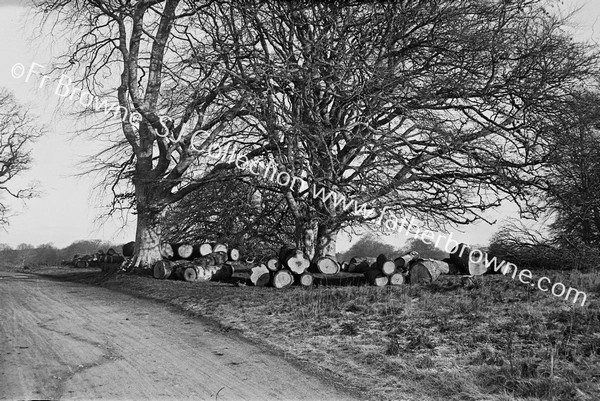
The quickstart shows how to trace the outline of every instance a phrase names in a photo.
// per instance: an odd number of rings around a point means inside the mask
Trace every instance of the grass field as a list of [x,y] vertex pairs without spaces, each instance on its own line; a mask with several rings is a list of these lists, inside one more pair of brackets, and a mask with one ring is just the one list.
[[[288,357],[310,363],[319,372],[332,376],[367,399],[406,400],[600,400],[600,273],[584,274],[576,272],[535,272],[537,276],[546,275],[551,279],[587,292],[589,301],[582,307],[540,291],[503,276],[483,276],[472,285],[463,286],[459,277],[444,276],[431,286],[372,287],[363,286],[321,285],[314,288],[293,288],[281,290],[254,287],[232,283],[190,283],[129,275],[107,275],[94,269],[82,271],[65,268],[47,268],[37,272],[75,280],[162,301],[214,321],[224,330],[235,330],[244,336],[264,343]],[[245,277],[242,268],[235,277]]]

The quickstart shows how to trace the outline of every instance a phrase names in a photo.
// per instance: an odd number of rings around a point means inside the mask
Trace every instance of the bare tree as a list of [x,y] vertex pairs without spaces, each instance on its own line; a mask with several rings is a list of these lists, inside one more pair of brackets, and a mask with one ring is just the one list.
[[[69,42],[69,50],[54,66],[53,73],[61,73],[62,92],[83,100],[83,91],[88,97],[79,103],[87,105],[88,114],[104,111],[107,118],[94,128],[110,139],[110,145],[93,159],[97,166],[92,170],[105,174],[103,184],[113,192],[112,209],[135,207],[137,218],[135,261],[137,267],[147,268],[161,258],[159,247],[161,240],[160,222],[166,207],[212,181],[201,152],[222,133],[233,130],[233,120],[244,113],[244,99],[237,95],[230,74],[223,66],[233,59],[227,50],[213,44],[219,40],[218,22],[214,20],[213,3],[187,0],[86,0],[80,1],[58,0],[41,0],[36,3],[42,19],[57,35],[61,35],[61,24],[54,24],[56,20],[68,21],[68,35],[62,34],[62,39]],[[112,118],[105,103],[116,92],[117,100],[113,107],[108,106],[109,111],[116,111],[121,120]]]
[[[12,94],[4,89],[0,89],[0,189],[3,193],[15,198],[26,199],[35,195],[33,186],[15,189],[11,185],[11,181],[29,167],[31,161],[30,144],[42,135],[43,130],[35,125],[33,117],[21,106],[17,102]],[[8,208],[4,202],[0,202],[0,226],[8,224],[7,216]]]
[[[279,170],[308,181],[309,186],[271,185],[285,197],[297,222],[296,242],[311,254],[334,253],[336,235],[341,227],[375,219],[378,215],[364,210],[389,208],[399,214],[409,213],[431,226],[469,223],[482,217],[481,212],[507,199],[518,201],[524,210],[538,211],[528,202],[540,187],[540,175],[549,153],[549,131],[560,128],[563,104],[573,89],[597,73],[597,55],[560,30],[564,21],[545,10],[546,2],[537,0],[499,1],[408,1],[398,2],[273,2],[251,1],[221,6],[227,40],[220,43],[236,54],[238,62],[230,66],[241,88],[247,92],[247,115],[241,117],[254,134],[263,138],[257,143],[246,143],[247,150],[269,149],[266,161],[273,161]],[[342,195],[333,197],[313,196],[319,187]]]

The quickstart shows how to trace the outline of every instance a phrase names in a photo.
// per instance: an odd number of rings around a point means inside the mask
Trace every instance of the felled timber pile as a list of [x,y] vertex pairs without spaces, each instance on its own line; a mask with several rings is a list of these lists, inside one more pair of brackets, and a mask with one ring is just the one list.
[[177,279],[192,282],[215,281],[226,280],[232,277],[234,270],[232,263],[239,260],[239,251],[235,248],[230,249],[224,244],[217,243],[213,244],[205,243],[196,245],[192,245],[187,243],[178,243],[176,244],[163,244],[161,247],[161,253],[163,260],[154,264],[153,269],[153,276],[158,279]]
[[407,261],[408,267],[408,276],[411,284],[424,283],[430,283],[434,281],[442,274],[474,276],[484,275],[487,271],[487,265],[488,255],[478,250],[473,250],[465,244],[461,243],[456,246],[451,252],[448,258],[441,260],[412,258],[414,259]]
[[102,267],[106,264],[118,264],[122,263],[125,259],[123,255],[118,254],[113,248],[109,248],[106,252],[102,250],[100,250],[94,254],[84,255],[75,255],[71,261],[63,261],[62,264],[69,265],[76,268],[98,267]]
[[[465,244],[459,244],[445,260],[424,259],[415,251],[390,258],[382,253],[376,258],[353,258],[349,261],[340,263],[332,256],[323,256],[312,260],[300,250],[290,246],[283,246],[275,255],[261,260],[251,268],[249,282],[257,287],[270,286],[277,288],[285,288],[294,285],[312,287],[316,275],[317,280],[330,280],[322,276],[338,275],[331,280],[337,280],[346,273],[362,274],[368,283],[375,286],[414,284],[428,284],[437,280],[441,275],[454,274],[469,276],[476,276],[486,273],[487,254],[482,253],[474,258],[478,251],[474,251]],[[214,281],[230,279],[234,272],[234,262],[239,261],[240,255],[238,249],[229,249],[225,244],[215,243],[190,244],[186,243],[170,243],[161,245],[161,253],[164,258],[153,266],[152,273],[156,279],[177,279],[191,282]],[[123,253],[133,255],[135,244],[131,243],[123,245]]]
[[372,285],[378,286],[393,285],[401,285],[407,282],[409,263],[418,258],[418,255],[415,251],[408,254],[400,256],[392,260],[381,254],[374,260],[369,258],[363,259],[352,258],[348,264],[348,272],[363,273],[368,282]]
[[326,274],[333,274],[340,271],[340,266],[334,258],[329,257],[317,259],[314,263],[301,251],[289,246],[281,247],[277,256],[267,259],[265,263],[257,265],[251,269],[251,273],[250,280],[253,285],[260,287],[270,285],[276,288],[283,288],[288,287],[294,284],[302,286],[311,286],[313,283],[313,272],[318,272]]
[[347,263],[341,263],[348,272],[363,273],[369,283],[376,286],[411,284],[428,284],[438,279],[440,275],[445,274],[472,276],[478,276],[487,272],[487,255],[481,251],[473,250],[465,244],[461,243],[452,250],[448,258],[443,260],[423,259],[415,252],[411,252],[391,260],[382,254],[375,258],[367,258],[361,259],[353,258]]
[[220,255],[222,253],[226,255],[226,260],[237,261],[239,260],[240,255],[238,250],[234,248],[228,249],[227,245],[219,243],[205,243],[193,245],[188,243],[165,243],[160,246],[161,256],[166,260],[170,260],[174,261],[179,260],[194,260],[201,257],[205,257],[219,253]]

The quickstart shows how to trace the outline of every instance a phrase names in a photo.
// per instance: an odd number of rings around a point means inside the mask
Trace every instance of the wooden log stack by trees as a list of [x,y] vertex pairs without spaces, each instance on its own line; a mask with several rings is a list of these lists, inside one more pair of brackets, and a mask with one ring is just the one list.
[[82,255],[76,254],[71,261],[64,263],[67,265],[77,268],[99,267],[104,270],[109,268],[113,265],[121,264],[125,261],[125,257],[117,253],[114,248],[110,248],[105,251],[99,250],[93,254]]
[[235,270],[232,264],[239,260],[239,251],[234,248],[230,249],[224,244],[213,244],[205,243],[193,245],[188,243],[166,243],[161,245],[161,253],[165,259],[156,262],[153,266],[153,276],[158,279],[167,279],[167,278],[184,280],[190,282],[219,281],[231,279]]
[[[428,284],[435,281],[443,274],[456,274],[479,275],[485,273],[486,254],[479,251],[473,251],[465,244],[460,244],[445,260],[422,259],[417,252],[412,251],[393,258],[388,258],[384,253],[375,258],[353,258],[347,263],[340,263],[332,256],[317,257],[312,261],[300,250],[290,246],[282,246],[276,256],[263,259],[264,263],[260,263],[251,268],[249,282],[256,287],[271,286],[278,288],[286,288],[293,285],[312,286],[314,281],[313,274],[324,275],[336,275],[342,271],[341,266],[345,266],[348,273],[362,273],[369,284],[376,286],[414,284]],[[153,268],[154,277],[159,279],[174,278],[191,282],[230,279],[235,271],[233,265],[240,257],[238,249],[228,249],[225,244],[200,244],[194,245],[183,243],[163,245],[164,254],[170,257],[156,263]],[[99,257],[106,259],[115,256],[115,251],[111,249]],[[481,254],[481,261],[469,257],[473,252]]]
[[434,282],[443,274],[476,276],[484,274],[488,269],[487,265],[488,257],[486,253],[478,250],[473,250],[465,244],[459,244],[451,253],[449,258],[443,260],[421,259],[418,253],[413,251],[390,260],[384,254],[380,254],[376,259],[370,258],[361,259],[357,258],[352,258],[347,265],[347,271],[354,273],[363,273],[367,281],[372,285],[377,286],[411,284],[428,284]]
[[[313,285],[313,276],[309,269],[318,268],[311,264],[310,259],[301,251],[289,246],[282,246],[279,251],[276,257],[272,257],[268,258],[265,264],[259,264],[251,269],[250,282],[255,286],[265,286],[270,285],[276,288],[285,288],[294,284],[307,287]],[[333,259],[328,262],[330,267],[337,265],[337,271],[339,271],[339,264]]]
[[[194,245],[189,243],[163,243],[161,246],[161,254],[164,260],[178,261],[179,260],[194,260],[199,258],[208,257],[218,258],[215,264],[219,265],[228,260],[236,262],[239,260],[240,254],[238,249],[234,248],[228,248],[227,245],[218,243],[216,244],[203,243]],[[223,255],[219,256],[215,257],[215,255]]]
[[[384,286],[389,284],[394,285],[401,285],[405,283],[405,273],[397,266],[405,266],[397,262],[399,260],[403,261],[406,260],[411,260],[415,256],[410,254],[410,257],[401,257],[397,258],[393,261],[387,258],[384,254],[380,254],[364,273],[365,277],[370,284],[377,286]],[[358,266],[353,268],[357,270],[361,270],[365,268],[366,263],[363,260],[362,267]]]

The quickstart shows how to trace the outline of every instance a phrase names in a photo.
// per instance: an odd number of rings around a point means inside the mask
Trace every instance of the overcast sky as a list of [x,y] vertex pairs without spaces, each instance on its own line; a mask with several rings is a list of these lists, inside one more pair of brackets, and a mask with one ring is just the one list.
[[[21,243],[40,244],[49,242],[61,248],[79,239],[99,239],[121,243],[134,239],[135,229],[133,222],[123,228],[123,222],[117,219],[100,224],[96,222],[100,211],[100,204],[91,188],[99,182],[93,177],[75,178],[80,169],[76,164],[100,146],[98,142],[86,136],[74,136],[70,133],[76,122],[65,115],[72,110],[68,104],[58,105],[57,96],[48,90],[40,90],[33,81],[25,83],[24,78],[16,79],[11,76],[11,69],[17,62],[29,67],[33,62],[46,66],[50,65],[53,55],[60,53],[60,44],[51,44],[47,37],[31,41],[33,26],[25,19],[28,10],[26,0],[0,0],[0,87],[10,88],[20,102],[27,104],[46,126],[49,133],[33,146],[34,162],[30,170],[21,176],[16,184],[36,181],[41,191],[40,197],[26,202],[14,201],[3,196],[0,200],[9,204],[14,215],[5,231],[0,231],[0,242],[15,246]],[[566,28],[575,30],[579,39],[600,41],[600,0],[564,0],[561,8],[564,12],[583,6],[583,10],[576,15],[576,26]],[[500,221],[495,225],[481,223],[454,231],[453,237],[471,244],[485,244],[500,225],[504,218],[515,215],[517,209],[511,205],[507,205],[488,214],[490,219]],[[337,251],[345,251],[351,244],[348,238],[340,238]],[[403,236],[387,237],[387,242],[399,244]]]

